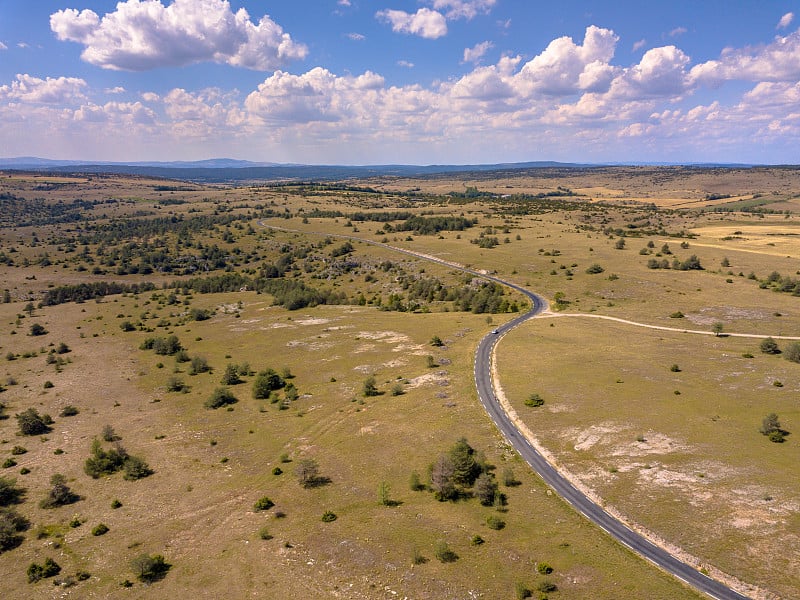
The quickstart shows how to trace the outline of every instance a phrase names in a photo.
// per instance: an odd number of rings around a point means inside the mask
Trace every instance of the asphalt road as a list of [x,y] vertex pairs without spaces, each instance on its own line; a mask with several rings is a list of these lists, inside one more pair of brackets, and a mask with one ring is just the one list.
[[713,598],[723,600],[747,600],[748,597],[703,574],[695,568],[679,559],[631,529],[606,511],[577,489],[548,462],[530,443],[513,423],[496,398],[492,384],[491,363],[493,349],[503,334],[543,311],[547,304],[540,296],[516,285],[491,277],[495,281],[525,294],[531,301],[533,309],[491,332],[481,340],[475,355],[475,380],[480,400],[485,409],[503,435],[522,457],[554,491],[585,517],[627,547],[688,585]]
[[[483,272],[463,267],[435,257],[354,236],[329,234],[322,234],[331,237],[352,240],[386,248],[453,268],[516,290],[530,299],[532,309],[496,329],[481,340],[475,355],[474,375],[480,401],[502,434],[530,466],[553,490],[586,518],[631,550],[690,586],[714,599],[723,600],[753,600],[748,597],[705,575],[691,565],[682,561],[664,549],[654,544],[610,514],[575,487],[550,464],[531,444],[515,426],[496,398],[492,384],[491,361],[493,350],[502,335],[524,322],[536,316],[546,308],[546,302],[541,296],[522,287]],[[259,226],[288,231],[297,231],[269,225],[259,220]]]

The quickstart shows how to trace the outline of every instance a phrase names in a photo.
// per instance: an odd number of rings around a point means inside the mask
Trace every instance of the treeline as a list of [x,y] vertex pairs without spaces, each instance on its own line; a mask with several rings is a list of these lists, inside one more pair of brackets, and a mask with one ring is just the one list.
[[42,300],[43,306],[51,306],[71,302],[82,302],[110,295],[128,293],[136,293],[156,290],[156,286],[150,282],[127,284],[115,282],[91,282],[55,287],[46,291]]
[[0,224],[7,226],[24,227],[77,222],[85,219],[88,212],[92,210],[95,204],[91,202],[78,199],[68,202],[61,201],[49,202],[42,198],[26,199],[7,192],[0,192]]
[[419,235],[433,235],[442,231],[462,231],[473,226],[476,221],[462,217],[454,217],[436,216],[432,217],[414,216],[399,224],[395,228],[396,231],[411,231]]

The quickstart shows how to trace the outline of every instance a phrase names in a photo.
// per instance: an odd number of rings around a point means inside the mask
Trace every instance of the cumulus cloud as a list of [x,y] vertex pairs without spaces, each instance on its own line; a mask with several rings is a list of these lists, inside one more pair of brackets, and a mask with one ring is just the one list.
[[126,91],[124,87],[118,86],[116,86],[112,88],[107,88],[106,87],[105,92],[109,94],[120,94],[125,92]]
[[758,82],[797,81],[800,77],[800,30],[783,37],[778,36],[768,45],[725,50],[719,59],[699,64],[692,68],[691,77],[698,82],[715,85],[728,80],[740,80]]
[[682,51],[674,46],[666,46],[648,50],[638,64],[622,71],[611,85],[611,94],[618,98],[637,99],[655,97],[676,97],[686,92],[691,85],[686,69],[691,59]]
[[87,62],[107,69],[141,71],[164,66],[177,66],[209,61],[256,70],[273,70],[292,60],[305,58],[307,47],[296,42],[265,14],[256,25],[244,8],[233,13],[228,0],[177,0],[165,7],[160,0],[127,0],[116,5],[116,10],[101,17],[92,10],[63,9],[50,16],[51,29],[59,40],[77,42],[86,46],[81,57]]
[[71,104],[84,98],[84,90],[87,86],[86,82],[81,78],[63,77],[42,79],[25,74],[17,74],[15,80],[9,85],[0,86],[0,99],[6,99],[38,104],[51,104],[56,105]]
[[792,23],[794,19],[794,12],[788,12],[782,16],[777,25],[776,29],[784,29],[788,27]]
[[350,76],[338,77],[326,69],[318,67],[302,75],[294,75],[279,70],[259,85],[257,90],[248,95],[245,101],[245,106],[252,115],[265,120],[279,120],[300,123],[320,121],[336,121],[352,115],[369,113],[370,98],[374,100],[375,93],[384,87],[384,78],[369,71],[357,77]]
[[433,0],[433,8],[439,11],[443,11],[446,19],[456,19],[463,18],[469,20],[473,18],[480,13],[485,14],[489,13],[496,3],[496,0]]
[[463,58],[463,62],[478,62],[486,53],[490,49],[495,45],[490,41],[484,41],[471,48],[464,49]]
[[615,70],[609,63],[614,54],[616,44],[619,39],[613,31],[593,26],[587,27],[582,45],[575,44],[571,37],[562,37],[552,41],[543,52],[524,65],[518,77],[521,82],[525,82],[532,92],[557,95],[574,93],[580,91],[594,91],[608,87]]
[[376,18],[391,24],[393,32],[415,35],[428,39],[436,39],[447,34],[447,26],[445,17],[439,12],[423,7],[413,14],[398,10],[389,9],[376,12]]

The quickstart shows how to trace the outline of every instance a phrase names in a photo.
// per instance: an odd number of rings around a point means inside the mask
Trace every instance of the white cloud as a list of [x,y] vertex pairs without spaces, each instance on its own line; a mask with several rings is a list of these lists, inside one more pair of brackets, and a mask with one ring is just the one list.
[[674,46],[666,46],[648,50],[638,64],[624,70],[620,74],[612,83],[610,93],[617,98],[638,99],[656,97],[676,97],[685,93],[690,88],[690,81],[686,69],[691,59],[679,49]]
[[758,82],[769,81],[797,81],[800,77],[800,30],[783,37],[777,36],[771,44],[755,47],[747,47],[740,49],[726,49],[718,60],[713,60],[696,65],[691,71],[692,78],[698,82],[715,85],[728,80],[737,80]]
[[58,105],[71,104],[84,98],[83,90],[87,85],[83,79],[78,78],[64,77],[40,79],[26,74],[17,74],[15,80],[9,85],[0,86],[0,99],[6,99],[38,104],[49,104]]
[[406,68],[414,68],[415,66],[416,65],[412,62],[404,60],[398,60],[396,64],[399,66]]
[[118,86],[116,86],[112,88],[107,88],[103,91],[108,94],[120,94],[125,92],[126,91],[124,87]]
[[633,52],[636,52],[645,46],[647,43],[646,39],[642,39],[637,41],[633,44],[632,49]]
[[362,41],[366,39],[366,38],[367,37],[362,34],[353,32],[354,33],[348,33],[347,36],[350,40],[355,41]]
[[433,0],[433,8],[439,11],[444,11],[446,19],[456,19],[463,18],[469,20],[473,18],[479,13],[488,14],[496,3],[496,0]]
[[390,23],[394,32],[415,35],[428,39],[436,39],[447,34],[448,29],[445,18],[441,13],[423,7],[413,14],[403,11],[390,9],[377,12],[376,17],[385,22]]
[[669,37],[677,37],[687,33],[687,29],[684,27],[680,26],[675,28],[669,32]]
[[463,58],[463,62],[478,62],[486,53],[490,49],[495,45],[490,41],[484,41],[471,48],[464,49]]
[[788,12],[782,16],[777,25],[775,29],[784,29],[788,27],[792,23],[794,19],[794,12]]
[[552,41],[543,52],[523,66],[517,78],[528,86],[530,92],[559,95],[574,93],[580,91],[596,91],[607,87],[613,77],[614,69],[609,63],[614,54],[618,38],[613,31],[589,25],[586,30],[583,45],[576,45],[570,37],[562,37]]
[[177,66],[206,61],[210,61],[257,70],[272,70],[292,60],[305,58],[307,47],[297,43],[266,15],[255,25],[244,8],[233,13],[228,0],[176,0],[168,6],[162,5],[160,0],[127,0],[116,5],[116,10],[101,17],[89,9],[79,12],[74,9],[61,10],[51,15],[49,24],[59,40],[67,40],[83,44],[85,48],[81,56],[87,62],[108,69],[141,71],[164,66]]
[[350,0],[338,0],[337,4],[341,6],[348,7],[352,6]]
[[8,47],[4,43],[0,41],[0,50],[6,50]]

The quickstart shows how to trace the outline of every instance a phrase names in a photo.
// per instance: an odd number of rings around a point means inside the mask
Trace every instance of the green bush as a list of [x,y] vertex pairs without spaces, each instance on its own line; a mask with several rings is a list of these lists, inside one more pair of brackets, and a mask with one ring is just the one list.
[[486,523],[489,528],[495,530],[500,530],[504,528],[506,524],[505,521],[494,515],[490,515],[486,520]]
[[67,417],[74,416],[79,414],[79,409],[72,405],[66,405],[59,414],[60,417]]
[[268,510],[276,504],[272,501],[269,497],[265,496],[256,501],[254,505],[254,511],[263,511]]
[[544,399],[538,394],[534,393],[529,396],[529,398],[525,400],[525,405],[529,407],[538,407],[544,405]]
[[204,406],[209,409],[216,409],[226,405],[235,404],[239,400],[226,388],[222,387],[220,388],[216,388],[212,395],[205,401]]
[[324,512],[321,518],[322,521],[327,523],[335,521],[338,518],[336,514],[329,510]]
[[537,562],[536,568],[539,573],[543,575],[548,575],[552,573],[553,569],[551,565],[546,562]]
[[101,536],[108,532],[109,528],[103,523],[100,523],[93,528],[92,528],[91,532],[93,536]]
[[55,561],[48,557],[45,559],[44,564],[31,563],[26,570],[29,583],[34,583],[42,579],[52,577],[60,573],[61,568]]

